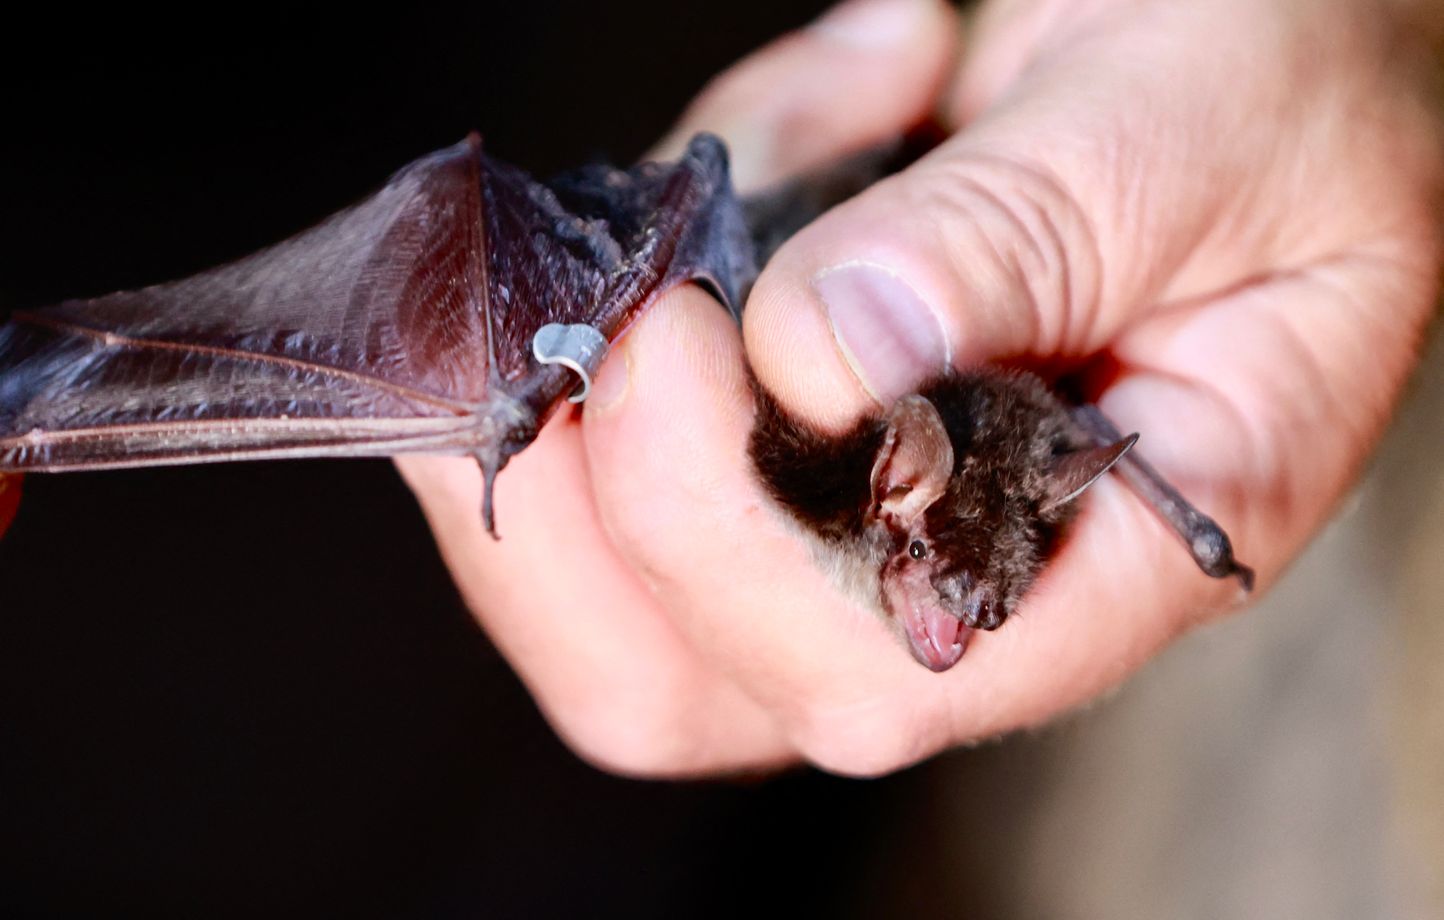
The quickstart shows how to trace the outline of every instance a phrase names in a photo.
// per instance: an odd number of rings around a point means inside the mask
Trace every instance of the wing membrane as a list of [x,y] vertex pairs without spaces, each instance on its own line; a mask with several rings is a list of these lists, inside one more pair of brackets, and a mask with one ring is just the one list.
[[534,362],[529,344],[536,330],[548,322],[589,322],[613,340],[664,287],[695,277],[735,276],[737,255],[715,240],[733,241],[742,218],[727,182],[724,150],[716,139],[700,138],[677,164],[649,164],[627,171],[594,166],[545,185],[483,154],[476,136],[404,167],[373,196],[277,246],[183,280],[15,314],[0,330],[0,470],[52,471],[270,457],[391,454],[410,451],[473,452],[492,475],[528,442],[572,385],[563,369]]
[[[181,281],[18,313],[0,331],[0,468],[49,469],[228,459],[247,454],[331,452],[354,440],[360,453],[379,437],[393,446],[413,428],[416,439],[429,441],[441,426],[455,431],[487,401],[486,340],[480,269],[468,254],[480,251],[482,227],[478,193],[479,148],[471,141],[437,153],[405,168],[374,196],[282,244]],[[386,420],[384,438],[368,423]]]

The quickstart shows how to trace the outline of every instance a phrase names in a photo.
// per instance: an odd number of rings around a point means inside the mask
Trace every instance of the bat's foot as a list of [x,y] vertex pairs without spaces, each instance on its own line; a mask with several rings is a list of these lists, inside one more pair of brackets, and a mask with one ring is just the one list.
[[[1214,520],[1198,511],[1151,466],[1135,450],[1122,457],[1116,468],[1130,485],[1183,540],[1201,571],[1215,578],[1237,577],[1245,591],[1252,591],[1255,579],[1254,570],[1236,561],[1229,537]],[[1116,428],[1096,406],[1086,405],[1073,409],[1072,417],[1084,434],[1100,446],[1117,441],[1120,437]]]
[[1211,518],[1195,512],[1187,523],[1185,536],[1192,556],[1202,571],[1214,578],[1237,577],[1245,591],[1252,591],[1256,574],[1251,568],[1238,562],[1234,557],[1231,542],[1226,534]]

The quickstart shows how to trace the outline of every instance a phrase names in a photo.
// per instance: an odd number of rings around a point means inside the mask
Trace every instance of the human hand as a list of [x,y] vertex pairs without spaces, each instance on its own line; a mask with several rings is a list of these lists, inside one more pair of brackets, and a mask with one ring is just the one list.
[[[675,136],[714,129],[730,141],[739,182],[753,188],[893,135],[937,107],[959,131],[935,153],[819,219],[787,244],[763,273],[746,308],[745,352],[763,385],[818,428],[838,429],[942,368],[1019,355],[1065,367],[1092,358],[1100,404],[1124,429],[1143,431],[1142,451],[1183,493],[1221,522],[1267,586],[1328,515],[1386,424],[1434,302],[1441,259],[1436,212],[1442,158],[1421,72],[1404,38],[1403,10],[1356,0],[1210,0],[1204,3],[1024,0],[985,5],[956,66],[952,12],[926,0],[856,2],[743,62],[704,93]],[[917,666],[875,617],[837,594],[760,494],[743,456],[752,410],[740,337],[715,302],[688,288],[659,302],[607,359],[581,422],[558,420],[499,477],[496,496],[504,539],[494,544],[480,528],[475,464],[431,457],[402,460],[464,595],[560,732],[581,754],[613,769],[648,774],[701,773],[806,759],[845,773],[889,771],[956,743],[1039,722],[1114,685],[1185,628],[1229,608],[1237,588],[1199,576],[1184,550],[1133,494],[1111,481],[1095,487],[1067,542],[1004,630],[975,637],[961,665],[939,676]]]

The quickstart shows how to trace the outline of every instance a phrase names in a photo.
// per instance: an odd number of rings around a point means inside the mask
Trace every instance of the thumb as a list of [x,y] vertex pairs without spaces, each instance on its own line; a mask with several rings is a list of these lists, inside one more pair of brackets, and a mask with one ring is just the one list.
[[[1298,188],[1309,158],[1288,146],[1289,125],[1277,119],[1260,130],[1258,112],[1288,110],[1266,95],[1296,84],[1266,70],[1280,57],[1194,5],[1164,4],[1160,15],[1087,24],[1115,4],[1102,3],[1058,26],[1072,44],[1034,28],[980,30],[969,49],[962,94],[971,123],[928,156],[815,221],[781,249],[758,280],[745,317],[746,347],[759,380],[787,406],[823,428],[842,428],[860,413],[890,402],[946,367],[1014,356],[1081,357],[1101,349],[1142,311],[1162,302],[1205,296],[1285,258],[1298,241],[1272,224],[1281,208],[1263,198],[1270,187]],[[1227,48],[1197,38],[1212,29],[1235,37]],[[1269,171],[1296,170],[1287,182],[1270,183]],[[1004,79],[977,73],[979,67],[1007,69]],[[1209,137],[1231,137],[1229,145],[1206,143]],[[1047,45],[1048,53],[1032,60],[1031,49]]]
[[650,155],[662,160],[680,155],[695,132],[710,131],[721,135],[728,143],[733,181],[742,192],[751,192],[890,139],[930,115],[949,73],[961,31],[956,14],[940,0],[847,0],[809,26],[785,35],[736,64],[713,80],[686,111],[678,124]]

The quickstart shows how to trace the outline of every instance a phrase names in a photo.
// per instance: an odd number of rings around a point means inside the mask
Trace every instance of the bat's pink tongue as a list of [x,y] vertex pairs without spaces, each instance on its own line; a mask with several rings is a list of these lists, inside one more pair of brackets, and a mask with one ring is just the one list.
[[911,652],[918,661],[935,672],[945,671],[953,666],[962,656],[972,630],[962,624],[961,620],[937,604],[931,603],[913,606],[902,615],[902,623],[908,639]]
[[881,585],[885,607],[901,627],[914,658],[934,672],[944,671],[952,667],[962,656],[972,629],[966,626],[941,603],[938,591],[931,585],[929,568],[919,565],[905,565],[884,571]]

